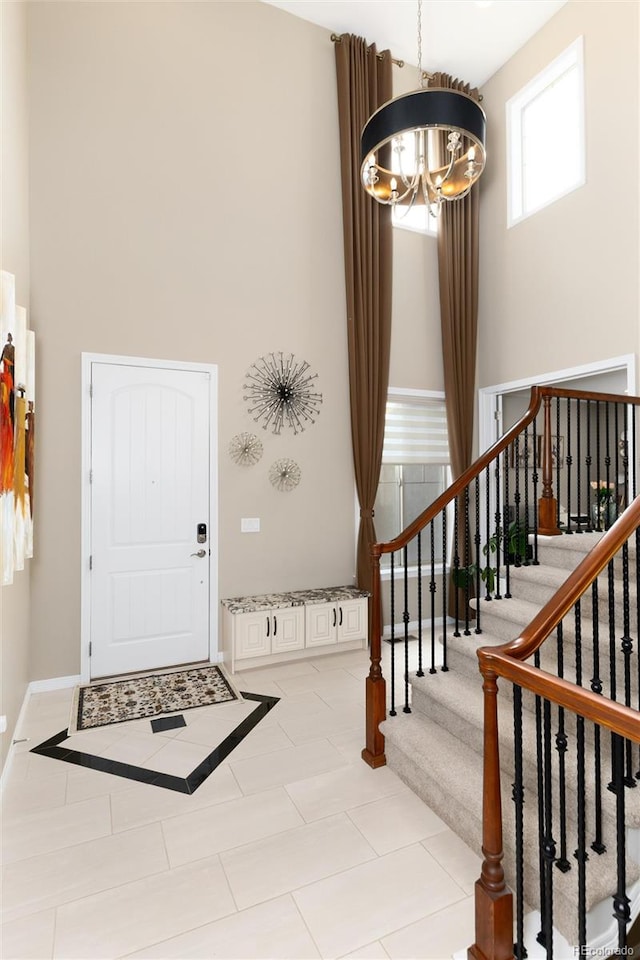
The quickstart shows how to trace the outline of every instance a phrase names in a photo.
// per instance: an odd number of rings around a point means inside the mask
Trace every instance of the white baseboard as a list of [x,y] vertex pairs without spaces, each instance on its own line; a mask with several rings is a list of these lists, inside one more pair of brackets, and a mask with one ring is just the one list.
[[7,783],[15,751],[15,742],[19,737],[20,731],[25,717],[30,698],[33,694],[52,691],[72,687],[80,682],[80,675],[52,678],[43,680],[31,681],[27,687],[14,729],[11,734],[11,743],[0,778],[0,792],[4,789]]
[[81,679],[80,675],[67,676],[52,678],[41,680],[31,681],[28,688],[30,694],[46,692],[73,687],[80,683]]

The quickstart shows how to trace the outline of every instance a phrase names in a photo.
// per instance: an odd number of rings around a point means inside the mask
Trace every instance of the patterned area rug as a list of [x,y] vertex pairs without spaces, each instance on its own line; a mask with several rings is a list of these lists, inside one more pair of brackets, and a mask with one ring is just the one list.
[[243,698],[220,665],[210,666],[137,675],[104,682],[98,682],[76,688],[72,706],[69,734],[101,726],[161,715]]

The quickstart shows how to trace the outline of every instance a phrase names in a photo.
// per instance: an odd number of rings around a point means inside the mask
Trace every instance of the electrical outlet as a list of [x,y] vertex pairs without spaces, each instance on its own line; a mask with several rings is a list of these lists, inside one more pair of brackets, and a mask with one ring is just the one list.
[[2,733],[6,732],[7,726],[7,717],[5,716],[0,716],[0,733]]
[[241,518],[241,533],[256,533],[260,532],[260,518]]

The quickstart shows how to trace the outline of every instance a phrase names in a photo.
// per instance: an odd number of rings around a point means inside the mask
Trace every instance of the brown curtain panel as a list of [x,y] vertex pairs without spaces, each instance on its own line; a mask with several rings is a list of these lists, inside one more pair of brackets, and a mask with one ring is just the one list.
[[[472,462],[472,453],[475,392],[477,336],[479,249],[479,193],[476,184],[467,196],[460,200],[443,203],[438,233],[438,255],[443,363],[449,443],[452,472],[455,480]],[[446,74],[436,73],[428,85],[461,91],[478,100],[478,90]],[[461,566],[467,566],[471,561],[462,499],[459,514],[458,550]],[[459,592],[458,601],[459,614],[464,617],[465,603],[464,591]],[[453,588],[450,592],[450,614],[456,604]]]
[[376,538],[373,515],[381,465],[389,369],[391,325],[392,243],[390,208],[382,206],[365,193],[360,181],[360,137],[362,129],[372,113],[392,96],[392,66],[389,50],[378,56],[375,46],[358,37],[344,34],[335,45],[337,75],[341,166],[351,422],[354,466],[357,492],[360,506],[360,521],[357,550],[357,584],[362,589],[371,589],[372,578],[370,552]]

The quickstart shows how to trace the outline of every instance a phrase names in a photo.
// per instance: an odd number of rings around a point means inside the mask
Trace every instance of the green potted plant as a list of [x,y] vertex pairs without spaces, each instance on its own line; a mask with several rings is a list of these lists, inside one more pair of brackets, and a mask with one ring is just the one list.
[[616,506],[614,493],[616,484],[612,481],[600,480],[591,481],[591,488],[596,492],[595,497],[595,501],[592,505],[592,516],[594,529],[600,531],[607,530],[616,519]]
[[[497,552],[504,539],[505,562],[512,564],[531,557],[532,549],[528,541],[525,529],[519,521],[512,521],[507,529],[506,537],[500,526],[482,548],[483,555],[487,557]],[[453,582],[457,587],[464,588],[474,583],[478,570],[478,564],[473,563],[453,571]],[[497,568],[487,564],[479,566],[480,577],[490,593],[494,591],[497,575]]]

